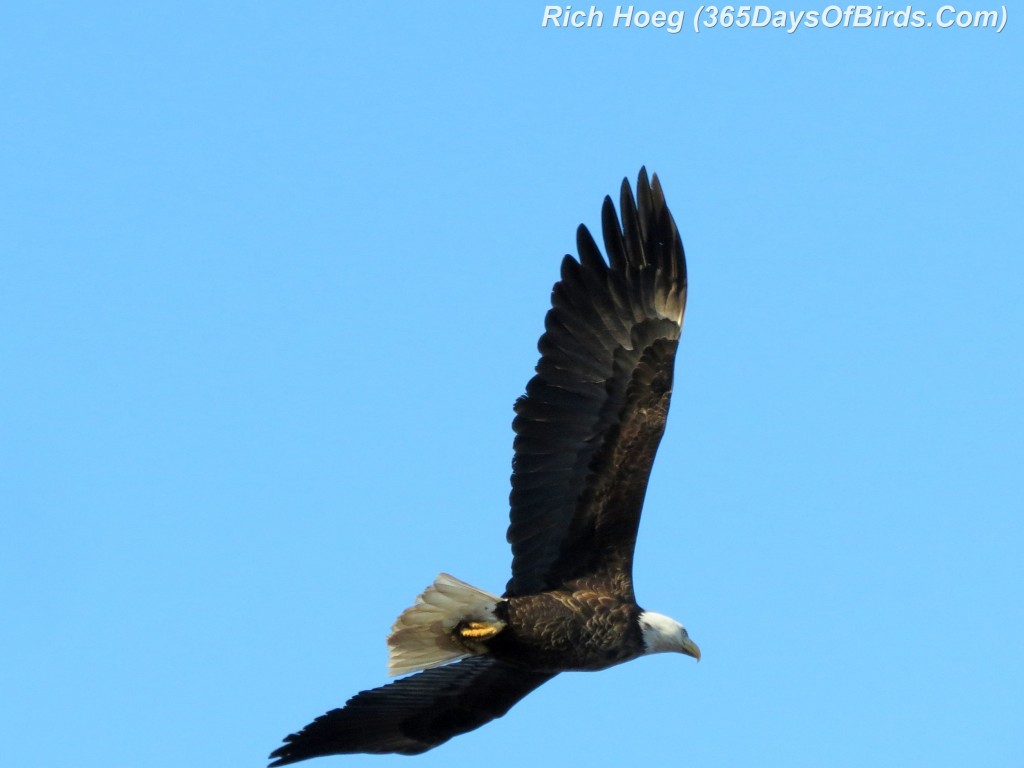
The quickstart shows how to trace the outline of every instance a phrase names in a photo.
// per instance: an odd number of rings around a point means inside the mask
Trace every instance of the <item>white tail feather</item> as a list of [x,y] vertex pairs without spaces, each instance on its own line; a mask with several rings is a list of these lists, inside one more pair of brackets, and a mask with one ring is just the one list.
[[499,630],[505,625],[494,617],[494,609],[501,598],[472,586],[442,572],[437,576],[431,586],[418,596],[414,605],[404,611],[395,622],[388,637],[389,655],[388,670],[390,675],[400,675],[433,667],[473,655],[473,649],[456,641],[453,632],[459,622],[466,621],[484,622]]

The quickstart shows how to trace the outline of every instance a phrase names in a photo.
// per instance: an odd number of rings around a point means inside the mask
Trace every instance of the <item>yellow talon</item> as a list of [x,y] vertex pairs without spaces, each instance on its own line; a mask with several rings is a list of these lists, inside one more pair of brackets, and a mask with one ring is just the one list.
[[482,622],[470,621],[459,626],[458,631],[460,636],[464,639],[471,639],[476,640],[487,639],[497,634],[499,630],[493,625]]

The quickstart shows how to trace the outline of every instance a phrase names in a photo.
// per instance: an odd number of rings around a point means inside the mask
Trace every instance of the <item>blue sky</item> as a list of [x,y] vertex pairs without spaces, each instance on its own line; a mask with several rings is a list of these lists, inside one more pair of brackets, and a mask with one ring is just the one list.
[[[440,570],[497,591],[505,584],[511,405],[531,374],[551,285],[579,222],[596,225],[602,199],[643,164],[660,175],[689,253],[691,291],[668,430],[656,463],[638,543],[636,578],[641,605],[682,619],[705,654],[700,664],[676,655],[645,659],[596,675],[564,675],[534,693],[503,719],[414,760],[418,766],[507,765],[1012,766],[1024,763],[1024,617],[1024,339],[1022,45],[1017,16],[998,34],[983,29],[704,29],[542,29],[543,3],[183,3],[153,5],[33,3],[0,11],[0,359],[0,497],[6,529],[0,544],[2,730],[6,763],[19,766],[261,766],[283,736],[360,690],[386,682],[384,637],[393,619]],[[318,765],[405,765],[405,758],[325,757]],[[649,3],[639,8],[693,11],[697,5]]]

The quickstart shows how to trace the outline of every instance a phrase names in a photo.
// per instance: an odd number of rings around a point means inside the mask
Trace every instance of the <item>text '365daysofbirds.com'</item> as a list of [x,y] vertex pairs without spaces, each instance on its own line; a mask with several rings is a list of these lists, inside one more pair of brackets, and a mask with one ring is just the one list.
[[692,9],[650,10],[634,5],[617,5],[613,8],[603,9],[597,6],[544,5],[541,28],[566,29],[612,28],[619,29],[657,29],[676,35],[689,27],[694,32],[717,29],[776,29],[792,34],[804,29],[922,29],[926,28],[1001,31],[1005,28],[1008,18],[1007,5],[986,9],[964,9],[948,4],[929,9],[907,5],[890,9],[883,5],[830,5],[820,9],[802,10],[780,10],[768,5],[700,5]]

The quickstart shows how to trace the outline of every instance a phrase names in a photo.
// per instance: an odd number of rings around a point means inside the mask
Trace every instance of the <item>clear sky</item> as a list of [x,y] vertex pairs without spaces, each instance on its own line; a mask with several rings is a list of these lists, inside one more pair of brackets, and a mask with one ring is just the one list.
[[[0,605],[0,727],[5,765],[28,768],[259,767],[285,734],[386,678],[384,636],[396,616],[440,570],[498,592],[508,578],[507,515],[512,405],[531,373],[550,289],[579,222],[597,225],[602,198],[643,165],[660,175],[688,251],[691,292],[667,434],[655,465],[638,544],[636,579],[640,604],[683,620],[705,657],[655,656],[597,674],[563,675],[531,695],[503,719],[414,760],[417,766],[1008,766],[1024,765],[1024,247],[1024,89],[1021,9],[1012,8],[1003,32],[971,28],[716,28],[693,32],[694,3],[636,5],[636,10],[685,10],[684,30],[614,28],[610,3],[602,28],[542,28],[542,2],[9,4],[0,14]],[[413,765],[405,757],[322,758],[323,766]],[[935,23],[941,3],[913,5]]]

